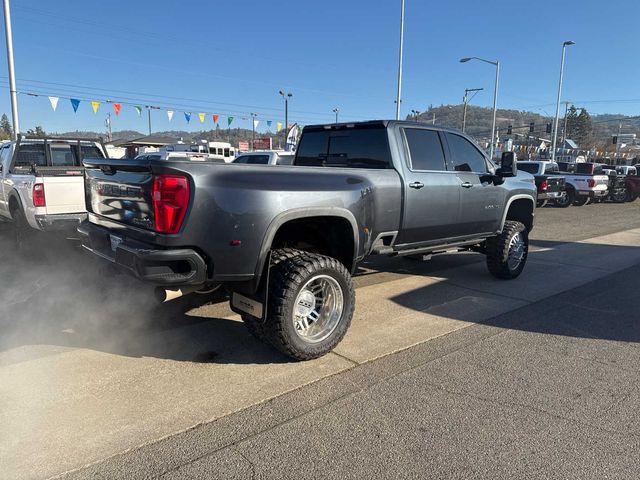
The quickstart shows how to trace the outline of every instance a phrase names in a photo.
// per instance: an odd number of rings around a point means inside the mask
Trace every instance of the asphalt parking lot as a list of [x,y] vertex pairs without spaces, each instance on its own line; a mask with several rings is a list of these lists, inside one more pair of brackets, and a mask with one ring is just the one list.
[[8,232],[3,231],[0,319],[0,469],[7,478],[43,478],[63,474],[80,477],[128,478],[166,475],[171,478],[244,478],[253,473],[265,478],[386,476],[466,478],[527,477],[629,478],[637,476],[638,426],[632,413],[638,408],[637,371],[638,316],[634,301],[640,278],[640,203],[539,209],[529,265],[520,279],[502,283],[487,276],[483,257],[475,254],[444,255],[427,262],[380,258],[364,262],[356,279],[358,302],[353,327],[336,352],[313,362],[293,363],[253,339],[227,307],[223,293],[216,298],[193,295],[167,305],[157,306],[149,289],[124,276],[106,277],[100,265],[71,244],[53,244],[43,258],[18,258],[11,253]]

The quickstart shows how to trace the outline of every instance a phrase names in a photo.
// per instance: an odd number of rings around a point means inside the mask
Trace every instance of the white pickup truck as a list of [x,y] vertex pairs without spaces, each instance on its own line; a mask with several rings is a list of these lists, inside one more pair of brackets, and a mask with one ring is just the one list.
[[[566,195],[564,201],[577,206],[581,206],[587,204],[590,200],[601,199],[608,195],[609,176],[605,174],[601,166],[595,163],[585,162],[570,164],[559,162],[560,170],[566,169],[570,166],[575,167],[575,171],[571,173],[565,170],[563,173],[565,177],[566,191]],[[558,205],[563,201],[555,200]]]
[[6,142],[0,146],[0,219],[13,223],[16,236],[16,244],[18,248],[29,248],[37,231],[55,231],[63,233],[74,233],[79,223],[86,218],[83,158],[107,158],[106,150],[100,141],[64,138],[31,138],[19,136],[17,141]]

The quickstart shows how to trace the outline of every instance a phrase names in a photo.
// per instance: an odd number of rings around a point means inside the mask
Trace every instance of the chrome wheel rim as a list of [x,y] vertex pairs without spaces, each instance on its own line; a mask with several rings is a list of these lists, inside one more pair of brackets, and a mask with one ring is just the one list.
[[293,312],[293,322],[294,330],[301,339],[309,343],[318,343],[330,336],[337,326],[342,316],[344,305],[344,297],[341,287],[335,279],[326,275],[317,275],[306,282],[299,292],[294,303]]
[[523,235],[519,232],[511,238],[508,255],[507,263],[510,270],[515,270],[522,262],[524,258],[526,249]]

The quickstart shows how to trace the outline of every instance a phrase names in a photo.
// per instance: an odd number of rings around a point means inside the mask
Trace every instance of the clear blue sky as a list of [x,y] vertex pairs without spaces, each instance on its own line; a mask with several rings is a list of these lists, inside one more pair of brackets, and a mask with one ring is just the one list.
[[[86,99],[122,101],[122,112],[113,122],[114,129],[147,130],[146,114],[139,118],[131,104],[153,104],[177,110],[170,124],[164,111],[153,111],[153,130],[212,128],[211,113],[219,113],[221,125],[226,126],[226,115],[235,116],[233,126],[250,127],[249,112],[257,112],[262,131],[266,120],[283,121],[281,87],[293,92],[289,121],[306,124],[332,121],[332,108],[339,107],[341,121],[394,117],[399,27],[399,0],[352,0],[296,1],[202,0],[184,1],[152,0],[96,2],[69,0],[62,2],[12,0],[16,70],[19,90]],[[639,114],[640,106],[637,21],[640,15],[640,3],[636,0],[597,1],[583,0],[520,2],[496,0],[452,0],[441,2],[406,0],[405,49],[403,92],[403,117],[413,108],[423,111],[430,104],[460,103],[465,87],[485,87],[472,103],[491,106],[494,68],[481,62],[459,64],[461,56],[478,56],[502,61],[499,107],[530,110],[553,115],[562,41],[570,39],[577,43],[567,51],[563,98],[596,113]],[[104,130],[104,118],[111,105],[103,103],[95,116],[88,101],[83,101],[75,115],[68,99],[62,98],[54,114],[46,97],[19,96],[22,130],[41,124],[47,131]],[[0,111],[10,113],[5,56],[0,73]],[[183,111],[194,112],[189,126],[184,120]],[[205,125],[199,122],[197,112],[208,113]]]

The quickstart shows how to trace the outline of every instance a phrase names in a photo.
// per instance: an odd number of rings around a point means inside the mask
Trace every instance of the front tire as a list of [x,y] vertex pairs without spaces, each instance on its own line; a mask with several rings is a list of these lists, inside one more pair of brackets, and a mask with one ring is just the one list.
[[493,276],[502,279],[512,279],[518,277],[524,269],[528,255],[528,250],[529,242],[527,229],[522,223],[514,221],[505,221],[504,227],[500,235],[486,239],[487,265],[488,269]]
[[573,190],[569,189],[567,189],[565,193],[565,195],[554,200],[554,203],[556,207],[561,208],[566,208],[572,205],[574,197],[575,196]]
[[[267,316],[261,334],[279,351],[296,360],[307,360],[320,357],[328,353],[342,340],[351,322],[355,306],[355,292],[350,274],[338,260],[326,256],[299,251],[271,267]],[[275,250],[272,256],[278,258],[281,251]]]

